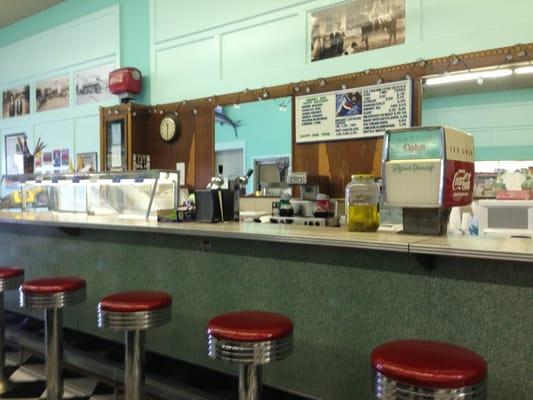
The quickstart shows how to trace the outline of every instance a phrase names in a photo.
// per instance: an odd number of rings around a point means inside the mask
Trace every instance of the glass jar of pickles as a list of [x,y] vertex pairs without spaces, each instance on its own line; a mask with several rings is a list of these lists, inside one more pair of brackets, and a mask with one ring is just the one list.
[[378,184],[374,182],[372,175],[366,175],[360,174],[351,176],[352,180],[346,187],[345,195],[346,205],[346,223],[349,231],[364,232],[376,232],[379,226],[379,218],[378,207],[380,192]]

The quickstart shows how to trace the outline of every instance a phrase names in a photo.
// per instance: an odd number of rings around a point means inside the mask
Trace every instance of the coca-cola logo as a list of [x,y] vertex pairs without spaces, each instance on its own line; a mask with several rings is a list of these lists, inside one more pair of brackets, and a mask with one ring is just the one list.
[[453,190],[456,191],[469,191],[471,187],[471,181],[472,173],[468,172],[464,169],[460,169],[455,172],[453,179]]
[[421,153],[422,152],[426,149],[426,146],[423,144],[413,143],[415,144],[409,143],[405,143],[403,147],[404,151],[409,152]]
[[123,82],[123,78],[124,72],[119,72],[115,73],[110,77],[109,82],[112,85]]

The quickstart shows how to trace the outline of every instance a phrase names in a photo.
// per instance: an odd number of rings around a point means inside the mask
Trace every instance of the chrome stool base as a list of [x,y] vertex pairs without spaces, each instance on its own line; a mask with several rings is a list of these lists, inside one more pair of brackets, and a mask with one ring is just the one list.
[[374,393],[376,399],[385,400],[486,400],[486,381],[476,386],[470,386],[458,388],[450,388],[442,389],[418,387],[402,383],[386,377],[378,372],[374,372]]
[[23,274],[9,278],[0,279],[0,395],[5,393],[12,389],[15,385],[6,377],[5,372],[5,326],[4,303],[4,292],[10,290],[18,289],[24,280],[24,274]]
[[52,292],[39,292],[24,288],[25,283],[19,288],[20,300],[20,306],[35,309],[44,309],[45,319],[45,340],[46,380],[47,384],[46,393],[47,400],[62,400],[64,388],[63,379],[63,308],[67,306],[72,306],[83,302],[86,298],[86,292],[85,281],[78,279],[79,288],[72,290],[67,290]]
[[129,312],[118,312],[105,310],[99,305],[97,311],[97,323],[99,328],[105,328],[125,330],[125,398],[128,400],[142,400],[144,392],[145,372],[144,373],[145,350],[145,331],[150,328],[162,326],[171,320],[171,307],[166,307],[159,309],[147,311]]
[[[150,292],[127,292],[109,296],[99,303],[97,309],[97,324],[99,328],[107,328],[125,331],[125,400],[142,400],[144,397],[145,375],[145,340],[146,330],[150,328],[162,326],[171,320],[171,299],[165,307],[149,309],[142,311],[124,311],[110,310],[113,306],[106,305],[105,302],[115,303],[128,302],[128,295],[132,296],[131,303],[135,305],[136,299],[140,302],[147,301],[150,296]],[[117,300],[116,296],[125,296],[124,298]],[[161,295],[161,293],[154,292],[154,295]],[[169,295],[163,294],[170,299]]]
[[247,364],[239,364],[239,400],[260,400],[262,384],[262,369],[261,365]]
[[47,400],[61,400],[63,396],[63,331],[62,329],[63,315],[61,308],[47,308],[45,311],[45,349],[46,367],[47,389]]
[[125,336],[125,400],[142,400],[144,392],[145,374],[144,366],[145,360],[145,330],[127,330]]

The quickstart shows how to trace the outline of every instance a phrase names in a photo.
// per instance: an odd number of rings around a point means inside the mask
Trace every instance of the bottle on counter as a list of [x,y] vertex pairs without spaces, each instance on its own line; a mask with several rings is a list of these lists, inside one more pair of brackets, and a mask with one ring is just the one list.
[[316,218],[325,218],[332,217],[333,213],[330,206],[330,197],[326,194],[318,193],[314,206],[313,216]]
[[346,205],[346,224],[349,231],[364,232],[376,232],[379,226],[379,217],[378,206],[380,194],[379,185],[375,183],[372,175],[359,174],[351,176],[352,180],[346,187],[345,195]]
[[294,214],[294,209],[291,203],[290,202],[290,197],[287,193],[283,193],[281,196],[279,204],[279,216],[286,217],[292,217]]

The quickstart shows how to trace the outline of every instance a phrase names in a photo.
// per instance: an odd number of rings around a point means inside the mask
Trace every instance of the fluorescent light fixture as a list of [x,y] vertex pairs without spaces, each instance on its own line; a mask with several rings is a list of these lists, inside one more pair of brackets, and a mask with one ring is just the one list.
[[533,73],[533,65],[529,65],[529,66],[520,67],[515,69],[514,72],[517,74],[526,74]]
[[428,78],[426,81],[426,85],[430,86],[461,82],[468,81],[478,80],[478,79],[505,77],[510,75],[514,72],[510,69],[497,69],[495,70],[491,70],[454,74],[450,74],[445,76],[441,76],[432,78]]

